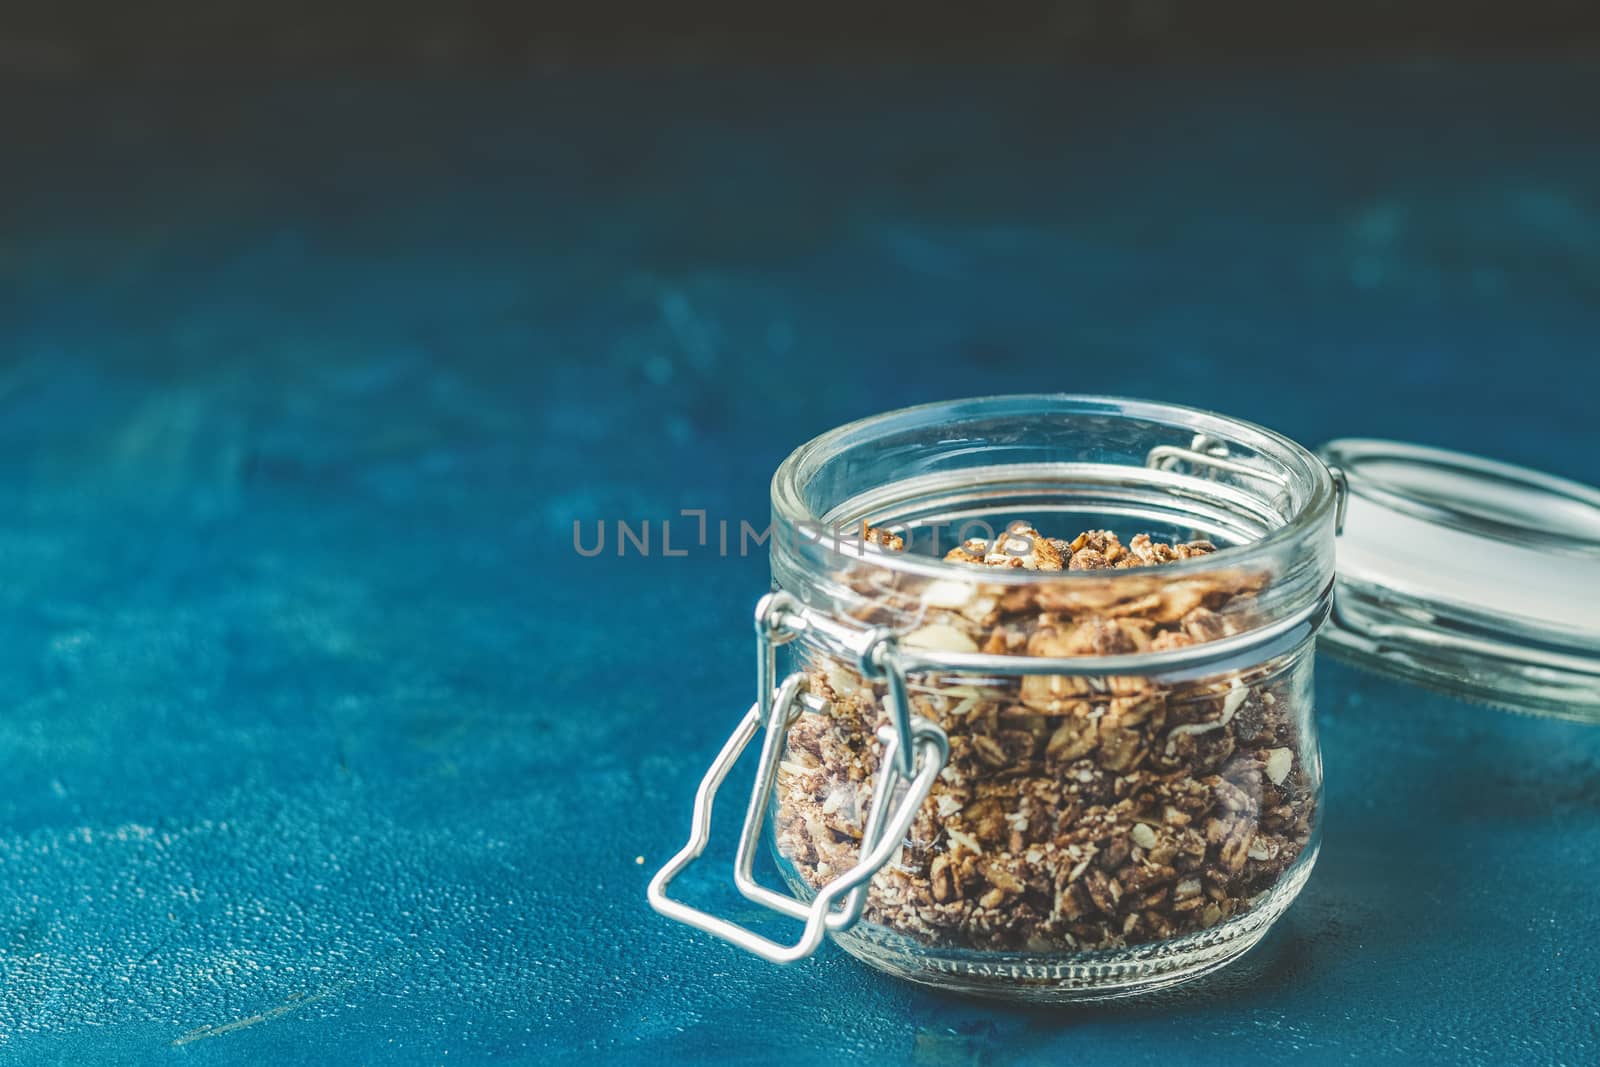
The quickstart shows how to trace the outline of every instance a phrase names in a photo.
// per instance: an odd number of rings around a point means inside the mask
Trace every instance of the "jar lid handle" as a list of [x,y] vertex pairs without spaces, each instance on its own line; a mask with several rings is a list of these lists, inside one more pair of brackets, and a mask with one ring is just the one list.
[[[774,690],[775,645],[793,634],[787,623],[788,613],[803,612],[787,594],[779,593],[763,598],[756,611],[758,697],[712,763],[696,792],[689,842],[651,879],[647,899],[657,912],[718,937],[773,963],[790,963],[815,953],[827,932],[846,930],[858,922],[866,904],[866,884],[897,852],[949,756],[948,738],[938,724],[910,715],[903,674],[893,666],[892,656],[870,657],[885,667],[904,727],[884,726],[878,733],[884,749],[857,864],[823,886],[809,904],[759,885],[752,872],[760,829],[777,776],[785,731],[798,713],[805,676],[793,672]],[[786,945],[667,896],[667,886],[707,847],[715,795],[746,747],[763,726],[766,730],[761,759],[743,826],[735,867],[735,884],[746,898],[806,924],[799,941]],[[893,636],[875,635],[867,648],[893,648]],[[910,783],[903,797],[894,802],[901,780]]]

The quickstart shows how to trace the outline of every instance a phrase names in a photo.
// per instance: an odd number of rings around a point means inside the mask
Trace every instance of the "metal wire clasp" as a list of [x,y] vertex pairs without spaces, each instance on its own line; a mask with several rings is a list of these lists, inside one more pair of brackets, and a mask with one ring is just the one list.
[[[903,674],[895,659],[895,636],[889,631],[870,632],[860,644],[860,665],[865,677],[887,677],[892,721],[877,734],[884,746],[857,863],[821,888],[809,904],[760,885],[754,878],[753,865],[765,812],[776,781],[786,728],[799,713],[798,698],[804,686],[804,675],[792,672],[775,688],[776,646],[809,628],[829,628],[832,624],[804,608],[790,594],[779,592],[765,596],[756,608],[757,698],[709,768],[696,793],[689,841],[653,878],[647,891],[651,906],[661,914],[717,936],[774,963],[788,963],[812,955],[828,931],[847,930],[859,920],[865,905],[867,884],[897,851],[949,755],[948,739],[938,724],[911,716]],[[744,750],[761,727],[766,729],[760,763],[743,824],[733,881],[745,898],[806,924],[799,940],[790,946],[770,940],[746,928],[666,897],[666,888],[708,845],[714,796]]]

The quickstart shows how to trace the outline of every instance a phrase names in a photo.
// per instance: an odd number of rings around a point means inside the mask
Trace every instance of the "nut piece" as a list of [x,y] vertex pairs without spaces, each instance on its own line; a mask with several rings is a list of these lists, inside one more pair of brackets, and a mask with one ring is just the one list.
[[1224,724],[1230,721],[1249,697],[1249,689],[1237,677],[1232,680],[1232,684],[1225,699],[1219,721]]
[[885,529],[874,527],[863,521],[862,528],[862,542],[876,544],[890,551],[899,552],[905,550],[905,542],[902,537]]
[[1268,779],[1276,786],[1281,786],[1286,779],[1292,767],[1293,761],[1293,752],[1287,747],[1269,750],[1266,757],[1265,770]]
[[939,651],[962,652],[977,652],[979,648],[978,644],[964,632],[947,623],[932,623],[916,630],[902,638],[900,643],[904,646]]
[[970,583],[945,579],[941,579],[930,583],[921,593],[921,602],[928,607],[954,610],[964,607],[976,597],[976,587]]

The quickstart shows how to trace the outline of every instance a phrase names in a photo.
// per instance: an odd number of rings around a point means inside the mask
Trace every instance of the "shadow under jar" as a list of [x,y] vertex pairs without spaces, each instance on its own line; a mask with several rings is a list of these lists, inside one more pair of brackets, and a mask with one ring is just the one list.
[[[1022,396],[934,404],[866,419],[812,440],[784,461],[773,481],[772,561],[775,591],[758,609],[758,699],[703,784],[692,843],[651,885],[657,908],[779,962],[807,956],[827,934],[859,959],[898,976],[956,990],[1024,999],[1067,1000],[1125,995],[1179,982],[1221,966],[1253,946],[1301,890],[1317,854],[1321,771],[1311,706],[1314,635],[1329,611],[1339,493],[1326,465],[1295,443],[1251,424],[1180,406],[1089,397]],[[665,885],[706,843],[711,798],[739,751],[764,726],[766,737],[735,876],[745,896],[807,923],[799,943],[784,946],[666,898]],[[752,859],[761,839],[771,843],[793,896],[757,884]],[[792,661],[780,686],[776,655]]]

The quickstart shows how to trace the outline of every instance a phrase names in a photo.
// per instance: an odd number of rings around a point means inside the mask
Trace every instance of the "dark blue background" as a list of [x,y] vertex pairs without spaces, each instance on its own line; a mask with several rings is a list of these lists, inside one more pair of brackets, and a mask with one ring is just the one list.
[[[814,961],[778,970],[657,917],[643,904],[646,879],[682,841],[697,777],[750,698],[749,609],[767,584],[764,558],[576,556],[571,524],[670,519],[683,507],[764,526],[769,474],[796,444],[842,421],[916,401],[1014,391],[1106,392],[1192,403],[1265,423],[1303,442],[1370,434],[1459,447],[1600,484],[1600,65],[1566,62],[1164,68],[1147,72],[914,66],[333,85],[17,85],[0,94],[0,688],[0,1061],[23,1063],[817,1061],[865,1055],[915,1062],[1593,1061],[1600,1053],[1600,731],[1467,706],[1323,662],[1317,680],[1328,789],[1323,857],[1304,896],[1260,949],[1212,981],[1151,1000],[1053,1011],[987,1006],[896,984],[827,947]],[[713,857],[680,883],[690,898],[753,918],[726,886],[733,802]]]

